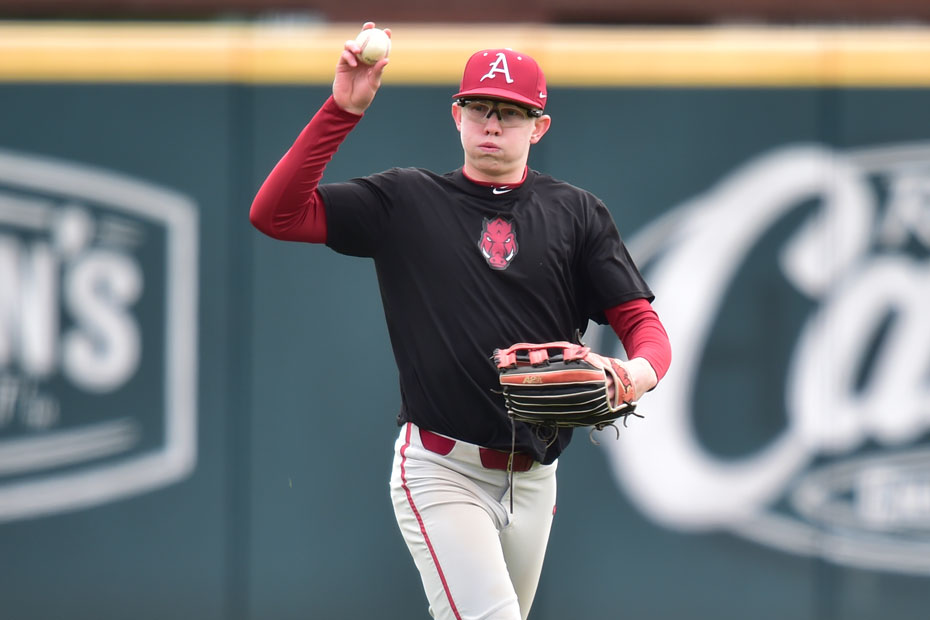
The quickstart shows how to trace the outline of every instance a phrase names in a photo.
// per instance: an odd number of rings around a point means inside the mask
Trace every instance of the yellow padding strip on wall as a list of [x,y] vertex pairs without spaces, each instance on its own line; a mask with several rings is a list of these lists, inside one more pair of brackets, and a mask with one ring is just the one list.
[[[465,60],[475,50],[490,47],[509,47],[531,54],[541,63],[552,86],[930,86],[930,28],[914,27],[862,29],[708,27],[704,28],[644,28],[471,25],[384,24],[393,30],[393,49],[385,83],[417,85],[458,83]],[[344,41],[356,35],[360,24],[211,24],[0,22],[0,82],[87,82],[325,84],[332,82],[333,70]]]

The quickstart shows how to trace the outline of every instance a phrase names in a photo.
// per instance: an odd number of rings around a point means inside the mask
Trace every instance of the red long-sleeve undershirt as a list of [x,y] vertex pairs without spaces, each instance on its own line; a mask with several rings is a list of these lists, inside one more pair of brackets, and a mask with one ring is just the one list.
[[606,318],[623,345],[629,359],[641,357],[647,360],[655,371],[659,381],[666,374],[671,362],[671,348],[666,330],[649,302],[642,298],[620,304],[605,311]]
[[[345,138],[359,122],[362,116],[345,111],[330,97],[314,116],[263,183],[251,205],[250,220],[253,226],[265,234],[279,240],[325,243],[327,237],[326,214],[318,186],[326,167]],[[650,363],[660,380],[667,372],[671,359],[671,351],[666,331],[649,302],[644,299],[636,299],[606,310],[605,314],[609,323],[619,338],[629,358],[642,357]]]
[[363,116],[345,111],[330,97],[319,110],[300,134],[292,146],[277,164],[262,185],[253,201],[250,212],[250,221],[258,230],[275,239],[325,244],[327,233],[325,209],[318,187],[326,166],[332,158],[345,138]]

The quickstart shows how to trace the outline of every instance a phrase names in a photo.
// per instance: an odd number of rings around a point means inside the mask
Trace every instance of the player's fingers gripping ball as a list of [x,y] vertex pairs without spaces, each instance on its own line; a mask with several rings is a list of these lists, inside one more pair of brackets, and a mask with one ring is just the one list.
[[637,404],[633,401],[634,389],[631,379],[619,361],[592,353],[588,347],[563,341],[537,344],[517,343],[508,348],[495,350],[493,358],[499,372],[499,378],[508,414],[515,420],[551,428],[588,426],[601,429],[634,413]]
[[356,42],[360,48],[357,57],[366,64],[373,65],[382,59],[388,56],[391,48],[391,40],[389,36],[385,31],[378,28],[368,28],[362,30],[356,38]]

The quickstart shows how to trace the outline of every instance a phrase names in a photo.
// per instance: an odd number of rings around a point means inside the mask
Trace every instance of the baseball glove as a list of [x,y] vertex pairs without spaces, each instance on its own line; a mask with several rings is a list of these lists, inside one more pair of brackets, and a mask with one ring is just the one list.
[[518,343],[507,348],[495,350],[492,358],[497,367],[507,410],[512,419],[554,430],[566,427],[592,427],[599,430],[629,416],[635,412],[634,389],[631,379],[618,360],[592,353],[588,347],[563,341],[536,344]]

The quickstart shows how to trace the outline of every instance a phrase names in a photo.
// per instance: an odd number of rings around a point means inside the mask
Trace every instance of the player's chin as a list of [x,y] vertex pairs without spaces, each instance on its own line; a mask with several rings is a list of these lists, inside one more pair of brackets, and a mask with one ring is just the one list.
[[488,172],[493,172],[501,170],[507,167],[509,159],[501,149],[484,149],[479,147],[475,149],[472,159],[475,164],[480,170]]

